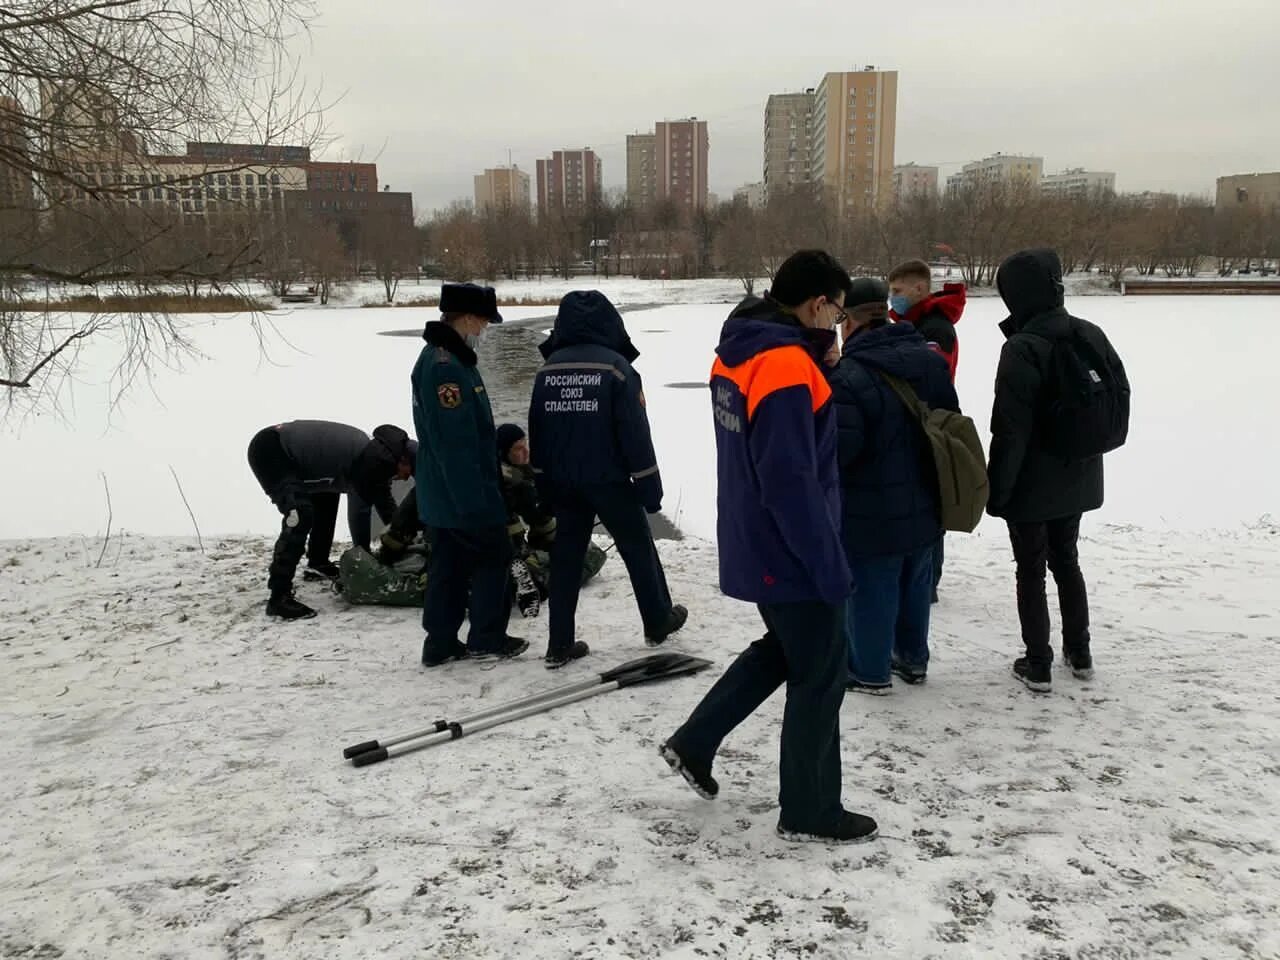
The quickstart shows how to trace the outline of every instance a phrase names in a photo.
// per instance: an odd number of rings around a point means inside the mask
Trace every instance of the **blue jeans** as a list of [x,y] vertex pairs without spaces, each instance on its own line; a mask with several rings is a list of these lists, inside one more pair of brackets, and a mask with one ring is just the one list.
[[854,592],[847,602],[846,632],[851,678],[865,684],[887,684],[891,682],[891,664],[896,660],[908,668],[923,673],[929,662],[928,634],[934,571],[935,546],[931,545],[906,554],[861,559],[851,562]]

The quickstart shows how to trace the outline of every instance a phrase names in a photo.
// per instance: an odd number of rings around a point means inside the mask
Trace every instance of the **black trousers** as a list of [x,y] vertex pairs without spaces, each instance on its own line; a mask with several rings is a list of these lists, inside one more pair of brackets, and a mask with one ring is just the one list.
[[286,454],[276,428],[266,428],[255,435],[248,448],[248,463],[264,491],[282,514],[281,530],[275,545],[269,570],[269,588],[274,595],[291,589],[297,566],[304,554],[313,563],[328,561],[333,543],[340,495],[336,493],[311,493],[307,491],[295,464]]
[[1016,564],[1017,602],[1023,640],[1029,660],[1050,663],[1055,655],[1050,640],[1050,626],[1046,587],[1046,565],[1053,575],[1057,588],[1062,624],[1064,651],[1089,651],[1090,640],[1087,589],[1079,564],[1077,546],[1081,515],[1045,522],[1021,523],[1009,522],[1008,526]]
[[510,588],[509,568],[512,557],[511,543],[505,525],[474,530],[435,528],[422,621],[427,635],[424,652],[447,653],[457,640],[463,620],[469,616],[470,625],[467,647],[473,653],[495,652],[505,644],[513,597]]
[[767,633],[751,645],[728,668],[671,739],[679,753],[710,762],[725,737],[785,683],[786,699],[781,736],[780,796],[780,823],[789,830],[829,830],[835,826],[842,811],[839,712],[844,698],[847,673],[847,650],[843,628],[843,608],[818,602],[759,605]]
[[551,499],[556,522],[556,535],[550,551],[549,620],[549,653],[567,652],[575,640],[575,618],[585,559],[597,515],[613,540],[628,572],[646,634],[659,630],[666,624],[672,609],[672,601],[645,511],[627,484],[609,484],[556,492]]

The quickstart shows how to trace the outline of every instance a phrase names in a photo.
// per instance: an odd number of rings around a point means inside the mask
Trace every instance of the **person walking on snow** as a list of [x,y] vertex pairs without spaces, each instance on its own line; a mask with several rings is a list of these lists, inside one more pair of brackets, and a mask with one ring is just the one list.
[[1077,337],[1101,364],[1101,371],[1088,370],[1090,382],[1110,384],[1123,393],[1126,417],[1129,387],[1124,367],[1104,333],[1097,326],[1070,315],[1065,308],[1061,263],[1055,251],[1037,248],[1012,255],[998,268],[997,287],[1010,315],[999,327],[1006,337],[996,375],[988,469],[990,485],[988,513],[1007,522],[1016,565],[1017,603],[1025,654],[1014,663],[1014,675],[1034,692],[1050,692],[1053,655],[1045,581],[1046,563],[1056,582],[1061,614],[1064,659],[1079,680],[1093,675],[1087,590],[1079,564],[1077,543],[1082,514],[1103,506],[1103,456],[1075,458],[1051,450],[1045,417],[1059,397],[1052,395],[1061,385],[1054,382],[1055,351]]
[[372,439],[359,428],[335,422],[299,420],[264,428],[255,435],[248,448],[248,464],[261,486],[283,516],[280,534],[274,547],[269,573],[268,615],[288,620],[313,618],[317,611],[297,600],[293,592],[293,578],[304,551],[308,558],[307,579],[337,579],[340,570],[330,559],[340,495],[348,494],[348,525],[353,542],[369,550],[371,538],[370,507],[376,510],[384,523],[390,523],[396,510],[390,484],[396,476],[406,480],[412,473],[408,433],[396,426],[385,425],[375,428]]
[[546,361],[535,377],[528,422],[532,464],[540,492],[555,514],[556,534],[551,550],[550,621],[546,666],[552,670],[589,654],[588,644],[575,638],[575,617],[585,558],[596,516],[612,537],[627,569],[641,617],[646,642],[654,647],[684,626],[688,611],[672,600],[646,515],[661,510],[663,490],[647,417],[640,375],[631,364],[640,356],[626,332],[623,319],[609,300],[598,291],[575,291],[562,298],[551,335],[539,348]]
[[792,841],[859,842],[877,836],[876,821],[842,808],[839,718],[847,674],[847,649],[843,632],[844,606],[850,592],[850,574],[840,537],[840,500],[835,407],[820,364],[836,338],[833,329],[847,318],[842,305],[851,282],[843,267],[824,251],[801,251],[784,262],[764,298],[748,296],[724,323],[710,382],[717,451],[719,582],[725,595],[756,604],[767,630],[727,668],[684,724],[658,749],[665,762],[708,800],[719,793],[711,768],[723,739],[785,683],[786,697],[781,737],[779,836]]
[[[920,333],[930,348],[939,353],[947,362],[951,380],[954,385],[958,365],[959,345],[955,329],[962,316],[966,302],[966,289],[962,283],[944,283],[942,290],[936,293],[932,291],[932,270],[926,262],[917,259],[904,262],[893,269],[888,276],[890,298],[891,318],[894,322],[910,324]],[[938,602],[937,590],[943,570],[945,536],[940,534],[935,547],[933,562],[933,579],[932,602]]]
[[[502,498],[493,415],[474,349],[488,325],[502,322],[493,288],[470,284],[443,284],[440,300],[441,320],[426,323],[423,336],[426,343],[411,374],[414,420],[419,443],[415,487],[420,518],[434,533],[423,614],[424,640],[421,659],[425,667],[435,667],[457,658],[513,658],[528,649],[527,641],[507,635],[512,599],[508,586],[512,548],[507,532],[507,512]],[[470,631],[465,647],[459,639],[459,630],[469,613]]]
[[933,551],[943,529],[936,475],[926,437],[887,379],[892,377],[910,386],[919,399],[933,409],[959,410],[958,402],[945,362],[911,325],[887,323],[886,286],[879,280],[859,278],[845,301],[849,317],[843,328],[843,357],[829,377],[836,406],[843,512],[842,539],[852,573],[853,593],[848,603],[846,628],[849,646],[849,690],[860,693],[887,694],[892,690],[891,673],[911,685],[925,682],[929,658],[928,636],[933,575]]

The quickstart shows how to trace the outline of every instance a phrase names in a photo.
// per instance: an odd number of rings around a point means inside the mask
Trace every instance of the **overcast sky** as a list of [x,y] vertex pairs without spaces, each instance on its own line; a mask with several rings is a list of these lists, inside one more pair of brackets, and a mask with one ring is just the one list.
[[625,134],[650,129],[654,121],[694,115],[709,122],[711,191],[726,197],[741,184],[761,179],[763,109],[768,94],[813,87],[825,72],[873,66],[899,71],[896,161],[942,164],[944,177],[958,164],[997,152],[1042,154],[1047,173],[1072,166],[1116,171],[1119,189],[1210,193],[1221,174],[1280,169],[1280,127],[1275,118],[1280,76],[1274,0],[1076,0],[1068,5],[1042,0],[916,0],[905,4],[801,0],[757,5],[741,0],[555,0],[503,4],[472,0],[316,0],[320,13],[305,53],[305,70],[330,99],[343,97],[327,114],[327,130],[337,138],[326,157],[376,160],[381,182],[413,193],[419,215],[472,195],[472,175],[511,158],[525,170],[556,148],[593,147],[602,158],[607,188],[625,183]]

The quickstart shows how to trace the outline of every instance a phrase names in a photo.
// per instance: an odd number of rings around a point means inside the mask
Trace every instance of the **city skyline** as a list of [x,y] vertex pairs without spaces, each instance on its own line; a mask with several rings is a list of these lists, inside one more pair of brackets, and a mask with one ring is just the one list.
[[[708,122],[713,143],[709,188],[721,197],[762,178],[760,145],[765,104],[769,94],[811,88],[821,73],[872,63],[900,74],[895,162],[939,166],[942,181],[965,163],[999,152],[1043,155],[1047,172],[1074,167],[1115,171],[1124,189],[1212,194],[1216,177],[1280,166],[1280,133],[1260,112],[1275,71],[1266,31],[1242,28],[1263,21],[1271,8],[1262,0],[1227,0],[1211,9],[1182,3],[1168,17],[1144,7],[1083,0],[1048,21],[1044,10],[978,0],[959,17],[953,4],[921,0],[906,17],[891,8],[837,7],[801,0],[769,18],[768,37],[777,57],[744,56],[741,52],[760,40],[760,25],[721,0],[694,5],[658,1],[640,8],[614,7],[586,18],[518,12],[503,32],[423,58],[423,48],[474,25],[474,6],[443,0],[428,7],[399,0],[360,7],[319,0],[320,18],[308,39],[308,71],[341,99],[327,112],[328,127],[344,136],[324,157],[377,160],[384,181],[414,193],[423,212],[469,196],[473,174],[514,160],[531,172],[538,158],[567,145],[591,145],[603,162],[606,190],[624,186],[627,134],[651,128],[653,121],[694,115]],[[1211,48],[1232,51],[1206,82],[1198,68]],[[1080,69],[1081,51],[1088,51],[1088,69]]]

